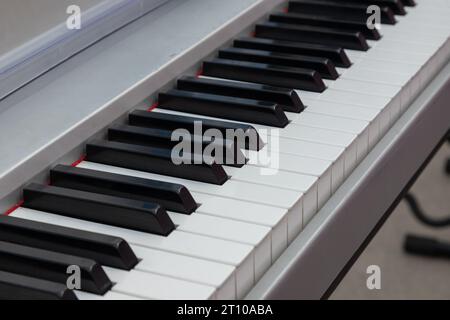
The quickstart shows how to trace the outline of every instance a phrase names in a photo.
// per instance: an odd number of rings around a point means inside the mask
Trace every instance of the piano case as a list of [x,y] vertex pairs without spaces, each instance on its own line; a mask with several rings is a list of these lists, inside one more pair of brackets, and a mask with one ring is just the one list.
[[[23,43],[9,49],[0,50],[0,100],[6,96],[53,67],[97,41],[125,25],[160,6],[169,0],[95,0],[90,2],[91,7],[81,12],[82,29],[76,30],[69,30],[66,25],[66,20],[55,19],[62,22],[54,25],[45,32],[35,37],[30,37]],[[51,10],[41,9],[37,15],[31,11],[24,14],[32,19],[44,19],[56,17],[44,17],[52,14]],[[14,29],[14,22],[8,22],[8,28]],[[28,25],[32,27],[37,21],[33,21]],[[67,19],[71,15],[67,14]],[[8,13],[7,9],[4,14]],[[29,30],[21,30],[26,32]]]

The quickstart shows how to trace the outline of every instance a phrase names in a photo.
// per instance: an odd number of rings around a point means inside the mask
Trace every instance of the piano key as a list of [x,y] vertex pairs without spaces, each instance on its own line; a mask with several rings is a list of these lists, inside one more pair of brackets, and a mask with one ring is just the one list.
[[67,272],[69,266],[76,266],[80,268],[81,274],[81,289],[92,293],[103,294],[110,290],[112,286],[111,282],[100,265],[93,260],[65,254],[34,248],[16,244],[0,241],[0,270],[2,271],[15,273],[30,277],[66,284],[69,276]]
[[341,46],[345,48],[363,51],[367,51],[369,46],[363,34],[358,31],[339,30],[331,28],[311,26],[286,24],[285,23],[265,22],[266,23],[257,24],[255,28],[255,37],[297,42],[305,42]]
[[[254,124],[254,128],[259,132],[260,136],[269,136],[276,134],[283,138],[308,141],[331,145],[347,147],[353,142],[356,137],[351,134],[309,127],[299,125],[291,124],[282,130],[277,130],[273,131],[272,128],[266,126]],[[168,110],[158,110],[158,112],[181,116],[190,115],[181,112]],[[217,120],[214,118],[203,116],[207,120]],[[356,157],[356,150],[354,154]],[[343,93],[347,95],[347,92]]]
[[26,276],[18,274],[0,271],[0,299],[3,300],[77,300],[76,296],[72,290],[67,289],[67,286],[59,283]]
[[410,79],[408,75],[401,74],[388,71],[369,70],[356,66],[350,70],[349,70],[342,75],[342,79],[347,79],[361,81],[368,81],[381,84],[385,84],[397,86],[405,86]]
[[[414,43],[425,44],[425,45],[429,44],[433,45],[438,44],[442,44],[447,38],[443,35],[424,32],[421,29],[421,32],[413,32],[405,27],[404,27],[402,32],[397,32],[397,27],[393,27],[392,29],[383,26],[383,40],[396,41],[413,41]],[[401,25],[397,26],[401,28]]]
[[304,105],[295,90],[285,88],[275,87],[253,83],[232,81],[201,77],[183,77],[177,81],[177,88],[181,90],[207,93],[225,96],[229,96],[248,99],[254,99],[262,101],[267,101],[278,104],[282,107],[284,111],[300,113],[304,109]]
[[200,300],[216,300],[215,288],[186,281],[172,278],[150,273],[138,271],[125,272],[121,270],[113,269],[106,266],[105,270],[110,278],[116,283],[114,290],[119,293],[134,296],[141,299],[150,300],[185,300],[189,299]]
[[[280,208],[288,210],[288,224],[289,232],[293,235],[297,235],[303,227],[303,222],[302,218],[303,214],[303,194],[296,191],[286,190],[281,190],[278,188],[238,181],[232,179],[222,186],[216,187],[203,183],[192,181],[188,181],[176,178],[160,176],[143,172],[85,162],[81,162],[81,167],[134,176],[153,179],[155,178],[162,179],[176,183],[184,183],[197,198],[199,193],[213,196],[207,199],[212,201],[219,197],[233,200],[231,202],[230,207],[236,207],[234,200],[245,201],[256,204],[269,206],[274,208]],[[323,198],[327,198],[331,191],[331,173],[326,172],[321,178],[319,182],[317,196]],[[320,166],[323,161],[310,161],[315,167]],[[205,202],[198,208],[198,212],[205,212]]]
[[401,0],[405,7],[406,6],[416,6],[415,0]]
[[[326,129],[354,134],[357,136],[357,156],[356,154],[357,160],[362,160],[367,155],[369,147],[369,122],[340,116],[328,115],[321,114],[307,111],[309,112],[305,112],[304,117],[300,117],[292,118],[291,123],[319,128]],[[347,168],[347,173],[348,175],[353,168]]]
[[[385,106],[389,104],[391,98],[381,96],[364,94],[355,92],[335,90],[330,88],[327,92],[320,96],[320,101],[326,101],[340,103],[348,104],[358,106],[369,108],[374,108],[378,110],[382,110]],[[353,78],[348,80],[354,80]]]
[[167,236],[175,227],[164,209],[159,205],[154,203],[128,199],[87,192],[72,189],[34,184],[30,184],[24,190],[24,207],[39,210],[47,211],[62,215],[79,218],[132,229]]
[[[304,169],[301,168],[308,168],[308,171],[315,171],[314,175],[318,177],[317,192],[317,205],[315,202],[315,197],[312,205],[306,206],[304,204],[303,219],[303,225],[309,222],[316,210],[321,207],[324,203],[331,195],[333,191],[333,186],[332,163],[324,160],[303,158],[293,155],[280,153],[278,156],[279,158],[280,166],[283,170],[292,173],[303,173]],[[248,154],[249,160],[250,158],[249,164],[257,167],[261,169],[270,169],[270,166],[265,163],[260,161],[254,152],[250,151]],[[276,148],[272,150],[276,153]]]
[[[344,173],[353,163],[353,157],[348,157],[345,151],[345,148],[334,146],[314,143],[309,141],[280,138],[278,142],[274,144],[270,143],[267,144],[267,148],[272,152],[277,152],[281,154],[288,154],[298,156],[302,158],[309,158],[323,160],[328,164],[328,169],[322,176],[318,176],[319,180],[318,185],[318,208],[320,208],[330,195],[335,191],[345,178]],[[357,157],[359,151],[356,154]]]
[[[289,125],[287,128],[277,131],[282,138],[287,138],[304,141],[308,141],[331,145],[342,146],[343,144],[346,148],[350,141],[356,137],[352,135],[341,133],[335,131],[320,129],[309,127],[304,127],[296,125]],[[260,132],[260,136],[271,134],[271,128],[260,125],[253,125]],[[180,112],[167,110],[159,110],[159,112],[181,116],[187,115]],[[346,151],[348,158],[356,158],[356,150],[350,148]],[[204,116],[205,120],[211,120],[212,118]]]
[[139,262],[128,244],[122,239],[101,234],[98,234],[70,228],[65,228],[49,224],[39,223],[7,216],[0,216],[0,241],[5,241],[31,247],[92,259],[104,265],[127,270],[132,269]]
[[216,298],[220,300],[232,300],[236,299],[236,282],[235,269],[233,266],[186,256],[160,250],[151,249],[136,245],[133,245],[133,249],[140,259],[140,263],[136,266],[135,270],[139,271],[152,273],[192,282],[208,286],[213,286],[216,290]]
[[[307,100],[308,106],[308,112],[314,113],[346,118],[359,120],[371,122],[379,115],[380,111],[377,109],[358,106],[347,104],[333,102],[320,100]],[[294,114],[289,116],[290,121],[295,121],[297,118]]]
[[284,41],[260,38],[240,38],[233,41],[233,47],[242,48],[278,52],[311,56],[324,57],[330,59],[337,67],[346,68],[350,67],[351,63],[344,50],[342,47],[319,44]]
[[[398,52],[402,52],[407,53],[412,52],[420,54],[424,54],[430,57],[434,55],[438,50],[441,46],[441,42],[433,44],[424,44],[416,43],[412,39],[408,40],[387,40],[379,43],[380,45],[380,50],[393,51]],[[408,63],[408,61],[404,61],[404,63]]]
[[158,203],[168,210],[189,214],[195,211],[197,204],[189,192],[184,186],[177,184],[173,184],[161,181],[149,180],[133,178],[126,176],[117,175],[68,166],[58,165],[50,171],[50,177],[51,185],[56,186],[90,192],[97,193],[143,201]]
[[394,14],[399,15],[405,15],[406,11],[403,2],[401,2],[405,0],[339,0],[339,2],[345,3],[366,4],[367,6],[372,5],[377,5],[381,7],[388,7],[392,10]]
[[[293,125],[279,132],[280,137],[293,139],[301,141],[308,141],[332,145],[333,143],[337,143],[337,145],[345,145],[345,149],[342,155],[342,157],[347,159],[348,167],[352,167],[357,159],[357,153],[358,153],[356,145],[347,148],[348,144],[352,138],[355,139],[356,137],[352,135],[333,131],[308,127],[304,127],[296,125]],[[261,136],[270,134],[271,128],[259,125],[253,125],[259,132]],[[299,173],[311,174],[311,172],[316,173],[315,169],[311,169],[308,167],[302,167],[303,171]],[[162,110],[158,111],[181,116],[186,115],[179,112],[167,110]],[[262,159],[258,153],[253,153],[257,159]],[[328,197],[329,192],[325,192],[324,200]],[[279,163],[280,167],[283,171],[283,163]],[[209,120],[212,118],[204,117]],[[288,172],[291,169],[290,166]],[[248,153],[246,153],[247,157]]]
[[223,96],[172,89],[167,92],[159,94],[159,108],[182,111],[186,111],[191,113],[212,116],[227,119],[236,120],[259,123],[282,128],[287,125],[287,119],[282,109],[279,105],[273,103],[261,101]]
[[[289,1],[289,12],[297,12],[305,14],[317,14],[348,19],[351,20],[361,21],[366,22],[368,17],[367,10],[368,5],[364,4],[344,3],[340,1],[333,1],[329,0],[325,1],[308,0]],[[388,24],[395,24],[396,20],[393,12],[389,7],[383,6],[380,11],[381,15],[381,23]]]
[[291,54],[257,50],[252,49],[232,48],[227,48],[219,51],[218,57],[224,59],[262,63],[300,68],[312,69],[318,71],[324,79],[330,79],[335,80],[339,76],[332,61],[326,58],[318,57],[295,55]]
[[[174,135],[175,131],[156,128],[148,128],[135,126],[121,125],[114,125],[108,129],[108,140],[117,142],[163,148],[174,148],[181,142]],[[222,152],[213,154],[216,163],[231,166],[241,167],[245,164],[246,160],[239,148],[232,140],[226,140],[226,136],[219,140],[219,137],[203,136],[190,135],[182,137],[185,139],[191,139],[190,152],[198,154],[202,154],[213,147]]]
[[[241,131],[244,135],[249,137],[255,143],[246,144],[245,147],[259,151],[263,144],[256,130],[250,125],[246,125],[227,121],[209,120],[202,118],[190,116],[184,116],[182,117],[170,114],[158,112],[150,112],[135,110],[129,114],[129,122],[131,125],[155,128],[161,128],[170,130],[174,130],[182,128],[187,130],[192,134],[201,136],[210,129],[219,130],[225,138],[227,135],[227,130],[236,132]],[[199,127],[195,123],[201,123],[201,129],[204,131],[198,132],[194,130]]]
[[[144,178],[155,179],[163,179],[166,181],[174,183],[182,183],[192,192],[199,192],[213,195],[217,195],[228,198],[252,202],[289,209],[298,201],[299,196],[298,192],[280,190],[277,188],[259,185],[238,181],[231,179],[221,186],[210,185],[205,183],[166,176],[162,176],[155,174],[139,171],[88,162],[82,162],[79,166],[84,168],[123,174]],[[313,164],[317,167],[321,165],[321,162]]]
[[214,216],[260,225],[267,226],[275,229],[279,227],[280,235],[283,234],[283,228],[287,231],[287,227],[285,219],[287,213],[286,209],[276,207],[272,207],[248,201],[225,198],[220,197],[220,195],[212,195],[193,191],[193,193],[198,201],[201,205],[197,210],[197,212]]
[[[371,108],[349,105],[319,100],[313,100],[308,103],[310,112],[313,113],[328,115],[335,117],[361,120],[366,121],[369,123],[367,130],[368,132],[369,149],[377,143],[380,137],[380,127],[384,128],[390,124],[392,113],[389,111],[383,111]],[[361,159],[366,154],[368,150],[359,145],[357,149],[357,159]],[[291,116],[290,121],[296,122],[296,118]]]
[[174,213],[169,215],[178,226],[177,230],[201,235],[250,245],[254,247],[255,271],[255,278],[259,279],[270,266],[272,262],[272,255],[271,248],[272,246],[270,234],[271,229],[267,227],[216,217],[195,213],[191,216],[181,215]]
[[221,59],[214,59],[203,63],[203,75],[208,76],[241,81],[245,81],[288,88],[301,89],[316,92],[323,92],[326,87],[319,73],[313,70],[271,65],[267,64],[255,63]]
[[[194,192],[196,198],[202,204],[196,212],[217,217],[225,218],[231,220],[245,222],[268,227],[272,229],[271,235],[272,239],[272,258],[274,262],[281,254],[287,246],[288,240],[288,230],[294,232],[298,229],[302,229],[302,217],[293,211],[289,211],[286,209],[238,200],[220,197],[220,195],[211,195]],[[316,195],[318,191],[313,191]]]
[[[202,285],[216,288],[215,297],[220,300],[232,300],[236,299],[236,283],[235,268],[232,266],[177,254],[159,250],[152,249],[136,245],[133,245],[133,250],[138,256],[140,261],[134,270],[138,271],[191,282]],[[76,293],[80,300],[123,300],[138,299],[136,296],[126,295],[114,292],[114,288],[104,296],[95,295],[84,292],[78,292]],[[153,289],[155,287],[149,286]]]
[[88,143],[86,147],[86,159],[90,161],[119,166],[140,170],[182,177],[214,184],[221,185],[228,179],[222,167],[214,162],[213,159],[201,158],[198,164],[192,165],[193,160],[191,155],[187,154],[182,156],[185,163],[175,164],[172,157],[172,149],[168,148],[160,148],[150,147],[107,141],[98,140]]
[[359,120],[342,117],[337,118],[336,116],[323,115],[308,111],[301,117],[296,117],[292,122],[296,124],[326,129],[358,135],[366,129],[368,125],[368,122]]
[[297,13],[276,13],[269,16],[269,21],[274,22],[289,24],[300,25],[305,25],[334,28],[337,29],[350,30],[362,32],[367,39],[372,40],[379,40],[381,36],[377,29],[368,29],[366,21],[353,21],[341,18],[335,17],[330,17],[318,15],[303,14]]
[[79,300],[98,301],[96,300],[113,301],[118,301],[139,300],[144,300],[134,296],[132,296],[114,292],[110,291],[104,295],[97,295],[81,291],[76,291],[75,293]]
[[[168,237],[164,237],[127,229],[120,228],[62,216],[56,216],[52,214],[41,211],[32,210],[24,208],[20,208],[11,215],[13,216],[47,223],[50,222],[60,225],[65,226],[69,225],[75,228],[81,229],[93,232],[104,233],[124,238],[130,244],[177,254],[230,265],[236,267],[236,283],[237,297],[242,298],[248,291],[254,283],[254,257],[252,253],[253,247],[243,244],[202,236],[184,232],[174,231]],[[172,291],[177,286],[172,286]],[[113,281],[117,280],[113,277]]]

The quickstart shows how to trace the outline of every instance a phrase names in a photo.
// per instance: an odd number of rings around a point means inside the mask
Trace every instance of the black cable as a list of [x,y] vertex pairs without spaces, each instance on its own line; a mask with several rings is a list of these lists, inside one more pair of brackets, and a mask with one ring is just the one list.
[[408,204],[411,210],[417,219],[423,223],[429,226],[439,228],[446,227],[450,226],[450,217],[441,219],[436,219],[428,217],[424,212],[416,199],[412,194],[408,193],[409,194],[406,194],[404,198]]

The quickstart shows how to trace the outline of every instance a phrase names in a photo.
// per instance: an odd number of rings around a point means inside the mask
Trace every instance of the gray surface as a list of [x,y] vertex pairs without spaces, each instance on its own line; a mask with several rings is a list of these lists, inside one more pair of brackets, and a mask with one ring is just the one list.
[[416,100],[338,190],[263,277],[249,294],[247,299],[318,299],[322,297],[347,263],[388,209],[405,186],[447,131],[450,117],[450,110],[447,106],[450,102],[450,63],[440,73]]
[[[421,224],[414,218],[406,204],[402,202],[393,213],[389,219],[358,260],[332,296],[331,299],[450,299],[450,260],[419,257],[405,254],[402,249],[404,236],[408,233],[434,237],[450,242],[450,228],[438,229],[430,228]],[[415,184],[412,191],[418,198],[429,215],[435,217],[450,217],[450,177],[444,174],[444,165],[450,157],[450,147],[446,143]],[[369,265],[378,265],[381,269],[381,290],[368,290],[366,286],[367,275],[366,270]]]
[[[0,34],[0,100],[51,68],[121,27],[150,11],[168,0],[81,0],[72,2],[67,0],[25,0],[17,1],[0,2],[0,30],[7,30]],[[70,4],[79,5],[81,12],[81,29],[73,30],[68,29],[66,23],[67,16],[66,9]]]
[[0,159],[0,211],[13,204],[19,197],[20,187],[108,125],[122,116],[147,97],[182,73],[198,64],[200,60],[213,52],[220,46],[278,5],[283,0],[173,0],[158,9],[95,44],[29,84],[0,103],[0,144],[2,152]]
[[11,0],[0,0],[0,30],[7,30],[0,33],[0,57],[4,54],[18,47],[48,31],[58,25],[65,22],[67,18],[66,9],[69,5],[78,5],[83,11],[88,10],[94,6],[105,0],[21,0],[17,1]]

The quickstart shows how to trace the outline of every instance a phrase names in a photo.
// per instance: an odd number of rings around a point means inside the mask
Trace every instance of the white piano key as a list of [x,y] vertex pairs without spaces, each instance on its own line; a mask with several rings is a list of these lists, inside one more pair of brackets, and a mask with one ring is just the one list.
[[225,300],[236,299],[236,288],[235,267],[228,265],[214,262],[185,256],[163,251],[146,248],[136,245],[131,246],[133,251],[140,260],[138,264],[134,269],[139,271],[148,272],[161,275],[215,287],[217,298],[221,300]]
[[282,189],[287,189],[296,191],[300,194],[303,194],[303,211],[305,215],[311,215],[317,211],[318,201],[318,176],[310,176],[293,172],[283,171],[279,170],[273,174],[269,175],[262,175],[260,167],[249,165],[242,168],[224,167],[225,171],[236,180],[249,182],[257,184],[272,186]]
[[[328,200],[332,193],[332,163],[328,161],[324,160],[310,158],[306,158],[288,154],[283,154],[279,153],[279,160],[280,166],[286,171],[296,173],[301,173],[307,167],[309,172],[319,178],[317,188],[318,192],[317,196],[318,202],[318,209],[322,206],[326,200]],[[263,168],[268,168],[267,164],[258,161],[256,152],[252,151],[246,151],[245,153],[249,159],[249,165],[252,165]],[[306,223],[310,220],[312,213],[308,210],[303,213],[304,223]]]
[[[320,143],[333,145],[343,147],[345,148],[351,145],[354,140],[357,137],[353,134],[345,132],[326,129],[312,126],[308,126],[301,124],[295,123],[291,123],[287,127],[280,131],[280,136],[284,137],[298,140],[302,140]],[[322,120],[326,122],[327,118]]]
[[[308,175],[313,175],[319,177],[318,190],[318,207],[320,208],[324,202],[337,188],[342,182],[344,178],[345,164],[345,157],[344,148],[298,140],[280,138],[279,143],[273,145],[269,142],[266,146],[268,149],[280,152],[280,154],[294,155],[306,160],[308,160],[304,158],[326,160],[329,166],[326,172],[323,176],[319,176],[316,171],[309,171]],[[244,153],[248,156],[254,155],[255,156],[253,151],[245,151]],[[304,170],[308,167],[306,164],[297,168]],[[331,176],[331,189],[329,186],[329,179]],[[351,163],[351,158],[349,163],[347,165],[347,169]],[[302,160],[297,158],[298,161]]]
[[296,220],[293,214],[288,214],[288,210],[279,208],[266,206],[237,200],[227,199],[209,195],[192,192],[192,195],[197,202],[201,204],[196,212],[219,217],[226,218],[232,220],[241,221],[272,228],[271,234],[272,240],[272,257],[273,261],[277,259],[287,246],[288,236],[288,221],[289,215],[293,216],[294,221]]
[[104,295],[97,295],[89,293],[82,291],[76,291],[75,293],[79,300],[89,300],[94,301],[94,300],[115,301],[136,300],[144,300],[134,296],[132,296],[119,293],[111,291],[108,292]]
[[309,158],[321,159],[331,161],[331,162],[336,161],[344,154],[345,148],[337,146],[330,145],[317,143],[303,140],[296,140],[279,137],[281,138],[274,144],[269,140],[266,146],[271,150],[277,150],[281,153],[291,154]]
[[[307,111],[304,112],[291,117],[290,118],[293,124],[301,124],[313,127],[333,130],[336,131],[345,132],[356,135],[356,143],[354,138],[352,142],[357,144],[356,151],[357,153],[356,158],[361,159],[366,155],[369,145],[369,131],[368,127],[369,123],[366,121],[334,116],[320,114]],[[352,168],[348,168],[349,172]]]
[[258,280],[269,267],[272,261],[270,228],[232,220],[195,213],[188,215],[173,213],[169,213],[172,220],[177,226],[177,230],[211,237],[226,240],[237,242],[250,245],[254,247],[255,267],[255,279]]
[[388,97],[379,96],[375,95],[370,95],[361,93],[345,91],[341,91],[332,89],[328,89],[321,95],[319,100],[354,105],[369,108],[374,108],[378,110],[383,110],[385,106],[392,100]]
[[411,78],[407,75],[386,71],[368,70],[362,67],[361,68],[361,63],[365,63],[363,59],[359,63],[351,68],[342,75],[343,80],[344,79],[372,82],[377,83],[398,86],[402,87],[407,84],[410,79]]
[[261,169],[255,166],[248,165],[241,168],[231,167],[223,167],[229,176],[239,181],[248,182],[265,185],[302,192],[305,192],[314,187],[318,180],[317,176],[308,175],[278,170],[276,173],[269,175],[261,175]]
[[[304,100],[308,107],[308,112],[322,114],[339,117],[351,119],[366,121],[370,123],[380,114],[380,110],[374,108],[370,108],[335,102],[326,101],[322,100]],[[290,113],[288,114],[288,118],[293,121],[300,116],[299,115]]]
[[167,300],[207,300],[216,299],[215,294],[215,288],[190,282],[145,272],[137,271],[133,270],[127,271],[115,269],[108,267],[103,267],[109,278],[115,283],[112,291],[128,295],[135,296],[142,299]]
[[400,62],[401,63],[406,61],[409,63],[417,65],[421,65],[425,64],[429,57],[425,54],[410,52],[406,53],[402,52],[390,51],[385,51],[379,47],[371,50],[367,52],[364,56],[364,58],[371,59],[380,60],[384,60],[396,62]]
[[358,135],[366,129],[368,125],[367,121],[358,120],[354,119],[320,114],[312,112],[310,112],[308,107],[308,109],[300,114],[290,114],[289,119],[295,124],[304,125],[313,127],[317,128],[328,129],[335,131],[344,132]]
[[130,244],[163,251],[230,265],[236,267],[236,282],[237,298],[242,298],[255,282],[253,247],[248,245],[192,234],[185,232],[173,231],[169,236],[165,237],[127,229],[85,221],[35,210],[20,208],[11,215],[17,217],[42,222],[111,235],[123,238]]
[[[366,81],[364,82],[348,79],[340,79],[334,82],[330,87],[330,88],[341,91],[347,91],[365,94],[392,98],[396,96],[402,88],[400,86],[390,85],[375,83]],[[377,66],[379,67],[378,60],[374,60],[364,59],[361,65],[367,68],[372,68],[372,66],[375,66],[374,61],[377,62]],[[385,62],[389,64],[393,62],[391,62]],[[407,66],[410,67],[409,63]]]
[[430,56],[438,50],[439,46],[432,44],[424,45],[408,41],[395,41],[384,39],[380,43],[378,48],[381,50],[391,51],[404,53],[407,52],[413,52],[418,54],[422,54]]

